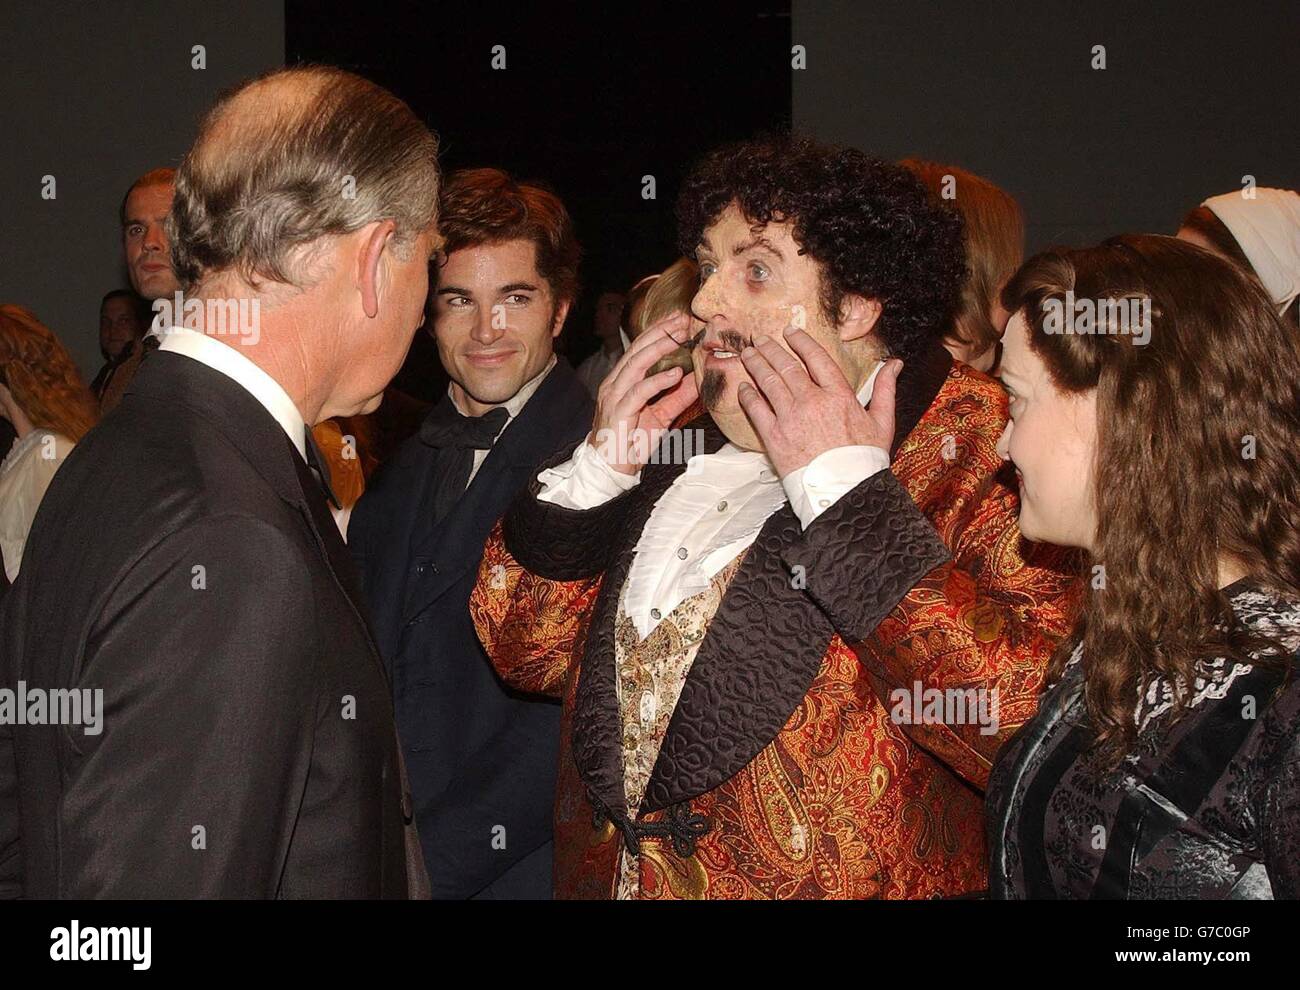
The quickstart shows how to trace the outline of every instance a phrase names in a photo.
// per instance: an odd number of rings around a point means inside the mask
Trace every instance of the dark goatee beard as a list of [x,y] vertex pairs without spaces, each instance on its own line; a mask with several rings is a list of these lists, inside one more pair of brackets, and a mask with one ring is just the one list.
[[[720,402],[725,391],[725,374],[717,370],[706,370],[700,386],[700,399],[705,408],[712,412]],[[726,329],[719,332],[719,341],[723,348],[737,355],[749,345],[750,340],[736,330]],[[696,344],[703,341],[703,330],[696,340]]]
[[721,371],[711,369],[706,371],[703,376],[700,388],[701,402],[708,411],[713,412],[721,402],[726,387],[725,376]]

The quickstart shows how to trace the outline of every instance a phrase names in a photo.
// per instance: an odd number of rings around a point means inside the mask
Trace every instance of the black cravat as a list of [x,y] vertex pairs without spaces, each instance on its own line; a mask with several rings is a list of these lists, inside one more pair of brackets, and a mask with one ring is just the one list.
[[421,440],[428,445],[441,448],[449,447],[472,450],[489,449],[509,418],[508,410],[503,406],[496,407],[479,417],[468,417],[461,414],[449,397],[436,405],[427,416],[421,425],[419,433]]
[[509,418],[508,410],[501,405],[478,417],[463,416],[449,397],[436,405],[421,425],[419,433],[421,441],[439,450],[432,496],[434,523],[440,522],[451,510],[468,485],[474,462],[474,451],[490,449]]

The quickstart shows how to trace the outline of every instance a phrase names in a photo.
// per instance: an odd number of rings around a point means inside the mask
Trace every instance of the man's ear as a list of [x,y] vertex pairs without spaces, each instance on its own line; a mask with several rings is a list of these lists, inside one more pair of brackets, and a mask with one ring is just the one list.
[[564,300],[556,308],[551,334],[553,339],[558,337],[563,327],[569,311],[571,307],[571,300]]
[[390,219],[372,222],[359,231],[360,240],[358,257],[357,284],[362,296],[363,310],[366,316],[372,319],[377,316],[379,308],[379,295],[381,287],[381,264],[385,248],[390,245],[395,234],[395,222]]
[[869,299],[857,294],[848,294],[841,300],[838,334],[840,341],[847,342],[864,338],[874,330],[883,309],[882,303],[875,299]]

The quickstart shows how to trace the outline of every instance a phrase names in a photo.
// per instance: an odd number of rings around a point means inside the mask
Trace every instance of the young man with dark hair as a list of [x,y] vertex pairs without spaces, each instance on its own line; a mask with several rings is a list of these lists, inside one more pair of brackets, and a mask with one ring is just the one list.
[[[998,478],[997,442],[1008,417],[1005,394],[990,378],[953,362],[940,343],[964,270],[959,219],[931,204],[922,185],[903,169],[850,150],[779,138],[726,148],[709,156],[684,184],[679,210],[680,242],[699,264],[693,372],[649,370],[691,335],[686,314],[662,320],[636,339],[601,387],[591,435],[551,460],[491,534],[470,606],[476,627],[500,674],[512,686],[564,698],[563,756],[556,808],[556,889],[561,896],[593,898],[921,898],[974,893],[986,884],[981,789],[997,746],[1032,713],[1047,659],[1066,629],[1073,576],[1056,554],[1022,556],[1015,490]],[[702,445],[664,442],[670,425],[702,434]]]
[[552,813],[559,738],[559,704],[524,696],[500,683],[475,635],[467,607],[486,538],[493,524],[548,456],[585,435],[592,418],[593,404],[575,374],[553,348],[577,291],[578,246],[567,210],[554,194],[490,168],[455,173],[447,182],[439,209],[447,259],[434,273],[431,319],[441,361],[452,381],[419,430],[382,468],[353,512],[348,533],[393,686],[399,732],[411,778],[417,820],[435,898],[550,898],[552,883]]

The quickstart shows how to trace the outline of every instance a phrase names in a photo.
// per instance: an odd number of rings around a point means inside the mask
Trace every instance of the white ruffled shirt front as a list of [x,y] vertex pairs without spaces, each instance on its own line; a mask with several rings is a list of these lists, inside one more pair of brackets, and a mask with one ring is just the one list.
[[[889,452],[874,446],[844,446],[824,452],[781,480],[764,452],[745,451],[728,442],[713,454],[697,453],[655,505],[636,546],[626,588],[625,610],[642,639],[681,602],[705,589],[714,575],[753,543],[766,520],[789,501],[804,530],[831,505],[871,475],[889,467]],[[597,507],[638,484],[641,474],[625,475],[613,470],[590,443],[583,442],[568,461],[539,473],[540,500],[577,510]],[[880,362],[856,394],[863,405],[869,403]]]

